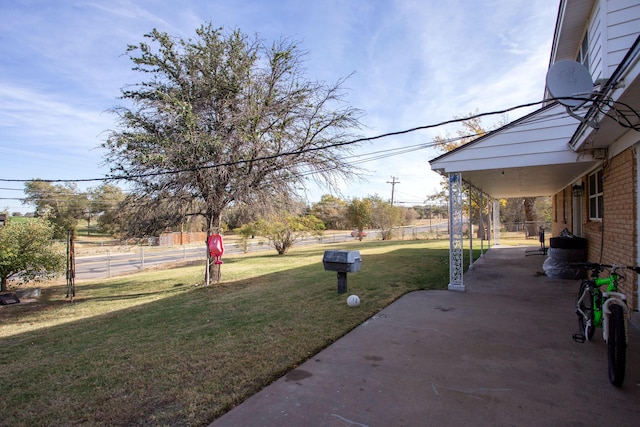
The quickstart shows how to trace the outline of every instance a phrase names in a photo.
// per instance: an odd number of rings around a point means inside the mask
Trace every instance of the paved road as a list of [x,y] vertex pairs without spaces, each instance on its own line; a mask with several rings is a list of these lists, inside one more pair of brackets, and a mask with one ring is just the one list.
[[163,264],[202,259],[206,257],[205,247],[183,247],[179,249],[171,248],[163,250],[155,248],[153,249],[146,249],[142,247],[139,252],[123,252],[76,258],[76,279],[81,280],[101,278],[105,278],[130,273],[138,271]]
[[[187,246],[166,248],[152,247],[138,247],[135,251],[114,253],[76,258],[76,280],[86,280],[110,277],[142,271],[142,270],[164,264],[202,260],[206,259],[206,247],[202,246]],[[314,237],[309,237],[295,243],[297,246],[327,243],[335,243],[354,240],[349,233],[326,235],[320,238]],[[411,227],[405,227],[402,238],[411,238],[414,234],[435,231],[446,233],[447,223]],[[268,250],[273,250],[268,244],[250,244],[249,252]],[[241,249],[233,245],[226,245],[225,254],[242,253]],[[380,231],[368,231],[368,238],[372,239],[379,238]]]

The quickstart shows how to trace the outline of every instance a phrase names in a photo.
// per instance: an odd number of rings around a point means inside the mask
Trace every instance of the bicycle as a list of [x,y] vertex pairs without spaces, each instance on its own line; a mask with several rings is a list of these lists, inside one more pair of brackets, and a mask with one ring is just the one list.
[[[626,360],[627,332],[627,321],[629,314],[629,309],[626,303],[626,296],[618,290],[618,282],[624,280],[623,270],[628,268],[640,274],[640,267],[623,266],[594,263],[571,264],[591,270],[591,279],[582,280],[576,301],[576,311],[580,333],[573,335],[573,339],[579,343],[593,339],[596,327],[603,327],[603,340],[607,343],[608,351],[608,373],[610,382],[617,387],[621,387],[624,381]],[[606,269],[610,270],[609,277],[598,277]],[[606,285],[606,290],[602,291],[601,287]]]

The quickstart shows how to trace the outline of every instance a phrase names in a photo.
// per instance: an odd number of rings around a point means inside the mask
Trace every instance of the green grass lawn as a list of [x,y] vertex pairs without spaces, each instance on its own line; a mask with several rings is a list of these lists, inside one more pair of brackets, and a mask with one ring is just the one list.
[[[77,294],[73,304],[65,300],[65,286],[45,287],[39,302],[0,308],[0,424],[15,426],[54,425],[205,425],[339,338],[405,293],[420,289],[445,289],[448,283],[448,241],[414,241],[358,242],[293,249],[285,256],[263,253],[225,257],[222,283],[203,287],[204,264],[77,284]],[[338,295],[336,273],[322,270],[322,251],[337,248],[360,250],[363,259],[361,272],[348,274],[348,293]],[[357,308],[348,308],[345,298],[352,293],[359,295],[363,303]]]

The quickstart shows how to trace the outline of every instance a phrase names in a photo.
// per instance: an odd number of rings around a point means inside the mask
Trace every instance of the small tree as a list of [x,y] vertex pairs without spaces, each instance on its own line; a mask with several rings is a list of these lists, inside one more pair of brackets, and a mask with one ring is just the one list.
[[54,230],[55,226],[44,219],[38,218],[24,222],[9,221],[6,225],[0,228],[0,291],[6,292],[8,279],[18,276],[22,284],[32,280],[43,280],[54,276],[64,271],[66,258],[63,245],[53,242]]
[[45,218],[55,226],[54,231],[54,237],[59,238],[64,238],[70,229],[75,229],[78,220],[85,218],[89,202],[86,194],[79,192],[76,184],[54,185],[48,182],[40,180],[25,182],[25,190],[26,197],[22,203],[36,206],[36,216]]
[[311,213],[324,222],[325,226],[330,229],[345,229],[347,218],[346,212],[347,202],[335,196],[328,194],[322,196],[320,201],[312,205]]
[[360,242],[364,236],[364,228],[370,225],[372,216],[372,204],[370,199],[363,199],[353,198],[347,207],[347,215],[350,222],[358,231],[357,236]]
[[405,225],[409,225],[415,223],[415,221],[419,219],[420,217],[420,212],[416,209],[413,207],[409,208],[405,208],[401,207],[400,210],[401,211],[402,223]]
[[91,190],[90,194],[91,200],[91,211],[97,215],[97,221],[99,229],[102,233],[113,235],[117,235],[124,230],[120,220],[122,211],[126,207],[122,206],[126,196],[120,188],[111,184],[106,183],[96,188]]
[[400,208],[396,207],[385,201],[380,197],[376,195],[368,197],[372,205],[371,216],[371,223],[372,227],[380,229],[382,240],[390,240],[392,236],[392,230],[394,226],[400,225],[402,221]]
[[240,236],[238,246],[243,250],[244,254],[248,252],[248,243],[249,239],[254,237],[256,234],[256,223],[251,223],[243,225],[242,227],[240,227],[233,230]]
[[261,235],[268,238],[271,244],[277,251],[279,255],[283,255],[298,241],[304,237],[313,235],[317,236],[321,236],[325,227],[321,220],[312,215],[301,216],[289,214],[282,216],[272,216],[266,219],[261,219],[255,223],[255,229]]

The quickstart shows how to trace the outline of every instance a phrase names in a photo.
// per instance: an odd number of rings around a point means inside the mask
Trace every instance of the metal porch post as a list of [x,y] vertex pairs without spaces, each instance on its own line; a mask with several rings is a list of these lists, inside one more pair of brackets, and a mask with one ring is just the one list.
[[462,217],[463,207],[463,196],[462,173],[449,173],[449,212],[450,234],[450,281],[448,286],[448,290],[465,291],[465,287],[463,283],[463,221]]
[[483,213],[484,209],[484,205],[483,192],[479,190],[479,212],[480,242],[481,250],[480,254],[480,258],[483,258],[484,254],[484,241],[485,237],[484,217]]
[[500,201],[494,198],[493,203],[493,218],[494,240],[494,245],[500,245]]
[[469,244],[469,269],[473,269],[474,258],[473,257],[473,226],[472,222],[473,210],[473,205],[472,201],[473,197],[473,188],[469,183],[468,188],[469,191],[468,194],[469,205],[468,208],[469,215],[468,220]]
[[487,250],[490,250],[491,248],[492,227],[493,219],[492,207],[493,207],[492,203],[492,199],[488,196],[487,197],[487,231],[488,235],[487,240]]

